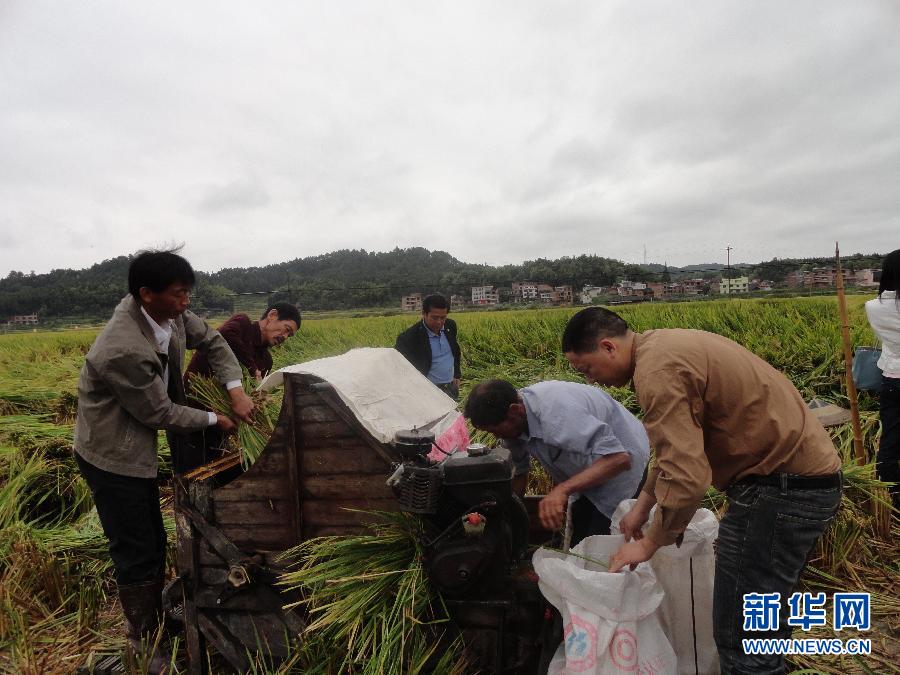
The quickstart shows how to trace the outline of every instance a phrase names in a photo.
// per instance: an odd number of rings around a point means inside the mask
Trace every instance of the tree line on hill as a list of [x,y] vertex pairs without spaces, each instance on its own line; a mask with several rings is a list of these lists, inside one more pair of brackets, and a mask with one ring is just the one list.
[[[345,250],[259,267],[223,269],[215,273],[198,272],[193,302],[194,309],[231,311],[237,294],[257,294],[271,301],[285,300],[297,303],[303,311],[397,306],[401,296],[414,292],[469,295],[471,286],[485,285],[508,286],[513,282],[528,280],[556,285],[569,284],[577,291],[583,285],[609,286],[622,279],[646,282],[685,278],[722,276],[726,266],[714,264],[678,268],[655,264],[642,266],[594,255],[549,259],[541,258],[515,265],[494,266],[462,262],[447,253],[418,247],[381,252]],[[40,274],[13,271],[0,282],[0,320],[12,315],[37,313],[43,320],[55,317],[77,317],[105,319],[127,291],[127,270],[131,257],[119,256],[80,270],[63,269]],[[735,266],[726,272],[779,282],[790,272],[800,268],[834,264],[830,259],[777,259],[748,266]],[[842,259],[848,268],[880,267],[882,255],[854,255]]]

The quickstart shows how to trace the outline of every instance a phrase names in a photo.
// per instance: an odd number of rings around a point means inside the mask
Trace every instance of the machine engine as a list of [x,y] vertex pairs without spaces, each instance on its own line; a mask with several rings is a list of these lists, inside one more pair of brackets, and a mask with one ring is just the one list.
[[474,444],[437,462],[427,459],[434,443],[434,436],[421,430],[396,433],[394,445],[403,460],[389,480],[402,509],[422,516],[431,531],[424,544],[426,569],[431,582],[442,595],[471,652],[477,654],[481,669],[486,672],[531,673],[541,658],[541,638],[546,606],[537,588],[536,579],[526,557],[529,529],[528,515],[522,500],[512,491],[512,466],[508,450]]
[[398,432],[394,443],[404,460],[390,480],[403,510],[423,515],[432,526],[433,534],[425,544],[427,569],[431,580],[445,596],[456,597],[467,595],[489,596],[502,586],[511,568],[524,553],[528,542],[528,516],[522,501],[513,493],[511,485],[512,471],[508,449],[490,449],[480,444],[470,445],[466,452],[454,453],[440,462],[432,462],[427,457],[434,442],[434,436],[420,431]]

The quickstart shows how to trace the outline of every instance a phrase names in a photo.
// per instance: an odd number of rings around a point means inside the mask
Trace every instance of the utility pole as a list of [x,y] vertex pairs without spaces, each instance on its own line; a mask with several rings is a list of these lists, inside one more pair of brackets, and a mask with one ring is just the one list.
[[726,248],[727,257],[726,272],[726,278],[729,280],[726,285],[728,290],[728,294],[731,295],[732,293],[732,288],[730,282],[732,276],[730,272],[730,252],[732,248],[729,244]]
[[845,380],[848,398],[850,403],[855,455],[859,466],[863,466],[866,462],[866,455],[862,440],[862,436],[856,389],[852,376],[852,366],[853,358],[849,330],[849,325],[838,242],[835,244],[835,254],[837,274],[836,281],[845,367]]

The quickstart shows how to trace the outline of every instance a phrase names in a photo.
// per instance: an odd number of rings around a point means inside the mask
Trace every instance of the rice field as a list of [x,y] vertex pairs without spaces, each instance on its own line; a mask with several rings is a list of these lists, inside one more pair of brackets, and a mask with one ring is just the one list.
[[[78,371],[97,330],[0,335],[0,671],[20,673],[69,673],[92,657],[121,652],[120,622],[105,541],[87,489],[77,473],[71,451]],[[852,458],[852,434],[848,425],[834,429],[833,436],[845,459],[848,486],[842,510],[816,553],[802,583],[810,590],[856,590],[872,592],[873,630],[867,634],[876,653],[869,657],[798,657],[791,663],[807,672],[846,673],[896,672],[900,647],[900,561],[900,531],[892,522],[871,462],[878,440],[877,400],[863,393],[860,399],[868,464],[858,467]],[[719,333],[740,342],[789,376],[806,398],[820,397],[846,406],[840,333],[836,298],[730,300],[693,303],[631,305],[617,310],[638,330],[660,327],[696,328]],[[544,379],[580,380],[558,349],[563,327],[575,308],[455,314],[463,356],[462,398],[474,383],[488,377],[504,377],[520,387]],[[298,334],[273,353],[276,367],[340,353],[359,346],[393,346],[395,336],[417,318],[409,316],[305,320]],[[863,297],[849,298],[853,344],[874,343],[862,310]],[[171,475],[168,451],[161,435],[160,450],[164,513],[171,513],[167,483]],[[637,413],[634,397],[628,389],[612,389],[613,396]],[[708,503],[721,509],[722,497],[711,492]],[[809,637],[828,636],[820,630]]]

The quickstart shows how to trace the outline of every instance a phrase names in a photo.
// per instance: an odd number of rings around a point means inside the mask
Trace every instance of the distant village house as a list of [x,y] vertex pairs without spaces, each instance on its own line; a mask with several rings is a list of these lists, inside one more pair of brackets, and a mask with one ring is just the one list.
[[538,283],[530,281],[512,282],[512,302],[536,302],[538,299]]
[[662,282],[649,282],[647,285],[653,298],[660,299],[670,295],[669,288],[670,285]]
[[37,325],[39,322],[37,314],[28,314],[26,315],[15,315],[10,317],[7,321],[7,326],[14,326]]
[[[786,276],[786,285],[790,288],[830,288],[836,286],[837,273],[835,267],[818,267],[808,270],[797,270],[790,273]],[[855,285],[857,281],[857,275],[851,270],[842,270],[843,281],[845,285]],[[864,270],[863,272],[872,272],[874,277],[874,272],[870,270]],[[864,274],[864,278],[869,275]]]
[[625,297],[642,296],[649,294],[650,290],[647,284],[642,282],[635,282],[625,279],[618,284],[616,288],[617,295]]
[[422,301],[423,297],[422,293],[415,293],[401,297],[401,310],[404,312],[422,312]]
[[562,285],[558,286],[555,286],[553,290],[553,302],[556,304],[565,304],[569,305],[573,304],[573,288],[569,285]]
[[593,304],[598,297],[604,295],[604,288],[600,286],[584,285],[580,293],[580,302],[583,304]]
[[494,286],[490,285],[491,286],[479,286],[471,287],[471,292],[472,304],[477,306],[494,305],[499,304],[499,292]]
[[687,279],[680,281],[683,289],[682,292],[685,295],[698,295],[707,293],[709,290],[709,283],[707,280],[700,278],[695,278],[691,279]]
[[729,278],[722,278],[719,283],[719,292],[722,294],[726,294],[749,293],[749,279],[746,275],[741,277]]

